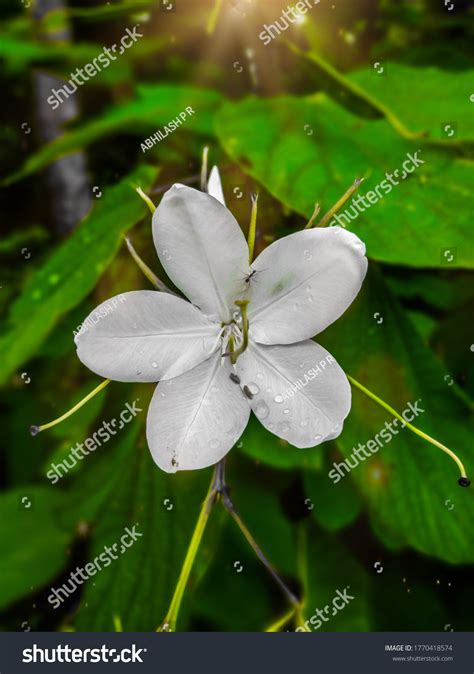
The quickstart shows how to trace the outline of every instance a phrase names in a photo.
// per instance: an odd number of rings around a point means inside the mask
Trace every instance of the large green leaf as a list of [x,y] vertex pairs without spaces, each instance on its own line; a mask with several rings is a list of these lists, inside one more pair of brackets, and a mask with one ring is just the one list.
[[34,593],[56,575],[67,562],[67,547],[72,534],[58,525],[58,512],[62,504],[61,494],[51,488],[24,486],[0,495],[0,520],[2,524],[0,531],[0,557],[2,561],[2,572],[0,576],[0,609],[28,594]]
[[53,328],[59,317],[80,302],[94,287],[97,281],[113,258],[120,244],[121,234],[138,222],[147,211],[145,204],[137,196],[132,188],[140,184],[145,190],[151,185],[157,173],[156,169],[144,165],[114,186],[104,190],[103,197],[95,203],[95,207],[78,228],[57,250],[45,265],[32,274],[22,294],[12,306],[6,331],[0,338],[0,382],[4,382],[12,372],[31,356]]
[[97,118],[77,128],[67,132],[29,157],[22,168],[6,180],[6,184],[16,181],[46,166],[59,157],[83,148],[103,137],[118,133],[135,134],[142,139],[137,141],[137,149],[148,136],[160,130],[188,107],[192,107],[194,114],[188,114],[182,125],[176,128],[175,134],[188,131],[206,135],[212,132],[213,113],[223,98],[219,93],[190,86],[158,85],[144,85],[137,86],[137,93],[134,99],[109,108]]
[[336,531],[349,525],[357,518],[362,509],[362,501],[354,486],[352,480],[348,479],[335,485],[327,479],[328,461],[324,462],[324,470],[312,471],[305,471],[303,478],[306,497],[305,502],[312,515],[319,524],[328,531]]
[[[375,67],[352,72],[349,77],[350,81],[357,84],[379,100],[399,117],[414,132],[427,132],[430,138],[444,140],[474,140],[474,129],[472,123],[472,103],[470,99],[474,71],[443,71],[436,67],[416,68],[398,63],[384,62]],[[384,72],[378,72],[382,67]]]
[[[474,248],[471,243],[470,190],[473,163],[421,144],[401,138],[385,120],[366,121],[354,116],[325,97],[321,95],[302,99],[287,97],[264,100],[249,98],[241,102],[225,104],[216,118],[219,139],[228,154],[284,204],[307,217],[311,215],[316,201],[320,202],[324,210],[328,210],[357,177],[367,177],[358,193],[363,196],[378,186],[380,199],[369,206],[352,221],[342,210],[339,215],[367,244],[368,255],[373,259],[417,267],[474,267]],[[408,152],[414,155],[418,152],[418,159],[425,163],[389,192],[378,185],[385,179],[386,172],[401,171]]]
[[[471,524],[474,518],[474,495],[472,489],[463,489],[456,483],[460,475],[455,464],[442,452],[405,428],[394,426],[391,433],[384,423],[393,421],[393,417],[356,388],[353,392],[352,408],[337,443],[346,459],[358,446],[372,440],[368,458],[350,459],[353,468],[350,477],[344,476],[343,480],[354,479],[366,503],[377,535],[390,547],[408,546],[451,563],[466,563],[474,561],[474,545],[471,533]],[[408,321],[376,270],[371,270],[357,299],[346,314],[317,339],[329,349],[348,373],[400,412],[419,401],[417,409],[424,411],[413,421],[414,425],[450,447],[460,455],[469,473],[474,471],[474,452],[472,446],[471,410],[455,386],[448,386],[441,366]],[[376,434],[382,446],[377,445]]]
[[474,136],[472,132],[470,101],[470,83],[472,79],[472,71],[450,71],[432,67],[419,68],[388,61],[377,61],[370,67],[344,74],[338,71],[319,54],[313,51],[303,51],[293,43],[287,41],[287,46],[300,58],[311,64],[318,87],[350,111],[363,117],[374,119],[384,117],[397,133],[406,138],[418,138],[420,143],[428,142],[439,147],[451,148],[472,154]]
[[[310,631],[371,631],[371,620],[369,598],[370,585],[368,576],[365,570],[335,535],[331,535],[312,525],[308,525],[302,532],[300,539],[300,562],[301,578],[305,594],[304,617]],[[341,595],[347,599],[343,608]],[[332,603],[336,597],[336,604]]]

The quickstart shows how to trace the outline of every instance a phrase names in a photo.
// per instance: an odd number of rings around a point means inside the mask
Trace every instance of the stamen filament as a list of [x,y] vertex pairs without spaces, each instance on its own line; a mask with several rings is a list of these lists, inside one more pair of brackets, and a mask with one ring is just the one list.
[[313,227],[314,222],[319,214],[321,209],[320,204],[316,202],[315,207],[313,213],[310,219],[305,227],[305,229],[309,229]]
[[34,436],[40,432],[48,429],[60,423],[71,416],[109,384],[111,380],[106,378],[103,382],[87,395],[67,412],[56,419],[46,424],[39,426],[34,425],[30,427],[30,433]]
[[250,221],[248,237],[249,257],[249,264],[251,264],[253,259],[255,243],[256,233],[256,227],[258,207],[257,205],[258,201],[258,193],[254,193],[251,197],[252,201],[251,219]]
[[209,17],[206,30],[209,35],[213,34],[215,29],[220,12],[222,4],[222,0],[215,0],[215,4]]
[[137,186],[136,191],[143,200],[144,200],[148,207],[152,215],[153,215],[156,209],[156,207],[150,198],[145,194],[141,188],[142,187],[138,187]]
[[[248,343],[248,329],[249,325],[247,315],[247,307],[249,303],[249,300],[239,300],[234,302],[239,308],[242,318],[243,337],[241,346],[237,350],[233,350],[234,343],[232,341],[232,350],[224,354],[224,356],[230,356],[231,362],[234,365],[236,362],[238,357],[247,349]],[[230,338],[229,343],[230,345]]]
[[342,207],[351,197],[357,190],[364,179],[362,178],[360,179],[356,179],[353,184],[349,188],[329,211],[324,215],[319,223],[314,226],[318,227],[324,227],[328,224],[331,219]]
[[399,413],[356,380],[346,373],[346,376],[350,382],[352,384],[398,419],[413,432],[440,449],[451,457],[455,462],[460,470],[461,476],[458,482],[461,486],[469,486],[470,482],[464,467],[457,455],[451,450],[433,438],[406,421]]
[[200,176],[201,190],[207,193],[208,169],[208,159],[209,147],[205,146],[203,149],[201,168],[201,178]]
[[154,273],[148,266],[140,257],[136,251],[133,245],[128,237],[124,237],[129,252],[139,268],[157,290],[175,295]]

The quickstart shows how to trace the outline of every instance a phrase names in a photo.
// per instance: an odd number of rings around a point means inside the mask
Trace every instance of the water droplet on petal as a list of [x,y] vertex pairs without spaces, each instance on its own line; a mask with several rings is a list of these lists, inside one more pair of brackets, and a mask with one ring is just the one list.
[[153,368],[157,368],[158,366],[157,362],[153,361],[152,362],[151,364]]
[[282,434],[287,433],[290,429],[290,425],[286,422],[281,422],[277,424],[277,433]]
[[321,440],[322,438],[323,437],[319,434],[316,434],[313,438],[314,441],[317,442]]
[[258,418],[263,419],[265,419],[269,414],[269,409],[267,404],[262,400],[260,400],[257,404],[254,410],[254,412]]
[[283,414],[288,414],[290,413],[290,409],[286,408],[288,409],[284,409],[283,412]]
[[282,395],[280,394],[279,394],[274,397],[274,402],[278,403],[278,404],[283,402],[284,399]]
[[260,389],[256,383],[252,382],[251,382],[247,384],[247,387],[250,392],[253,396],[257,395],[260,391]]

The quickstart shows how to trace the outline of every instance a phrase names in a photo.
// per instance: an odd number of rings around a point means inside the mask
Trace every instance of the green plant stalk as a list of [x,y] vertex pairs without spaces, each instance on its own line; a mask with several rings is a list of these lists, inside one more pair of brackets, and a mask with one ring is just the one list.
[[460,460],[454,452],[404,419],[399,413],[360,383],[346,373],[346,376],[351,384],[352,384],[382,407],[388,411],[399,420],[414,433],[440,449],[453,459],[459,468],[462,478],[468,479],[464,466]]
[[206,527],[212,507],[215,502],[215,479],[217,472],[217,463],[208,491],[201,508],[198,518],[185,558],[171,602],[166,615],[162,623],[156,631],[175,631],[178,617],[185,589]]
[[295,609],[293,608],[286,613],[275,621],[265,629],[265,632],[277,632],[291,620],[295,614]]

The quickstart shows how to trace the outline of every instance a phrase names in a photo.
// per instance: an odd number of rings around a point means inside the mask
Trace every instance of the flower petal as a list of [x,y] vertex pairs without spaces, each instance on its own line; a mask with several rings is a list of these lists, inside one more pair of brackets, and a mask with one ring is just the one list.
[[222,205],[226,205],[219,171],[216,165],[212,167],[209,177],[207,188],[208,194],[218,200]]
[[235,309],[234,303],[245,290],[245,275],[248,271],[248,247],[244,236],[237,222],[229,210],[210,195],[182,185],[174,185],[164,196],[153,216],[153,235],[156,248],[162,264],[169,277],[188,298],[213,320],[229,321]]
[[220,325],[211,323],[198,309],[185,300],[172,295],[155,291],[133,291],[114,297],[98,306],[87,318],[75,338],[78,357],[88,368],[104,377],[123,382],[152,382],[177,376],[191,369],[211,356],[219,344]]
[[239,386],[232,381],[229,376],[232,371],[227,358],[221,363],[220,353],[214,356],[187,373],[166,382],[160,382],[156,389],[149,407],[147,419],[147,434],[148,444],[154,460],[160,468],[167,472],[200,469],[214,464],[224,457],[241,435],[247,424],[250,413],[250,408]]
[[250,282],[250,302],[248,310],[250,325],[250,334],[255,341],[264,344],[289,344],[313,337],[337,319],[354,300],[360,289],[367,270],[364,244],[354,234],[339,227],[331,227],[324,229],[304,230],[278,240],[265,249],[252,264],[252,269],[257,271]]
[[332,356],[321,346],[309,340],[297,344],[267,346],[251,343],[245,352],[238,358],[236,368],[242,384],[254,396],[250,402],[252,409],[266,429],[299,448],[312,447],[339,435],[351,405],[351,392],[349,383],[343,371]]

